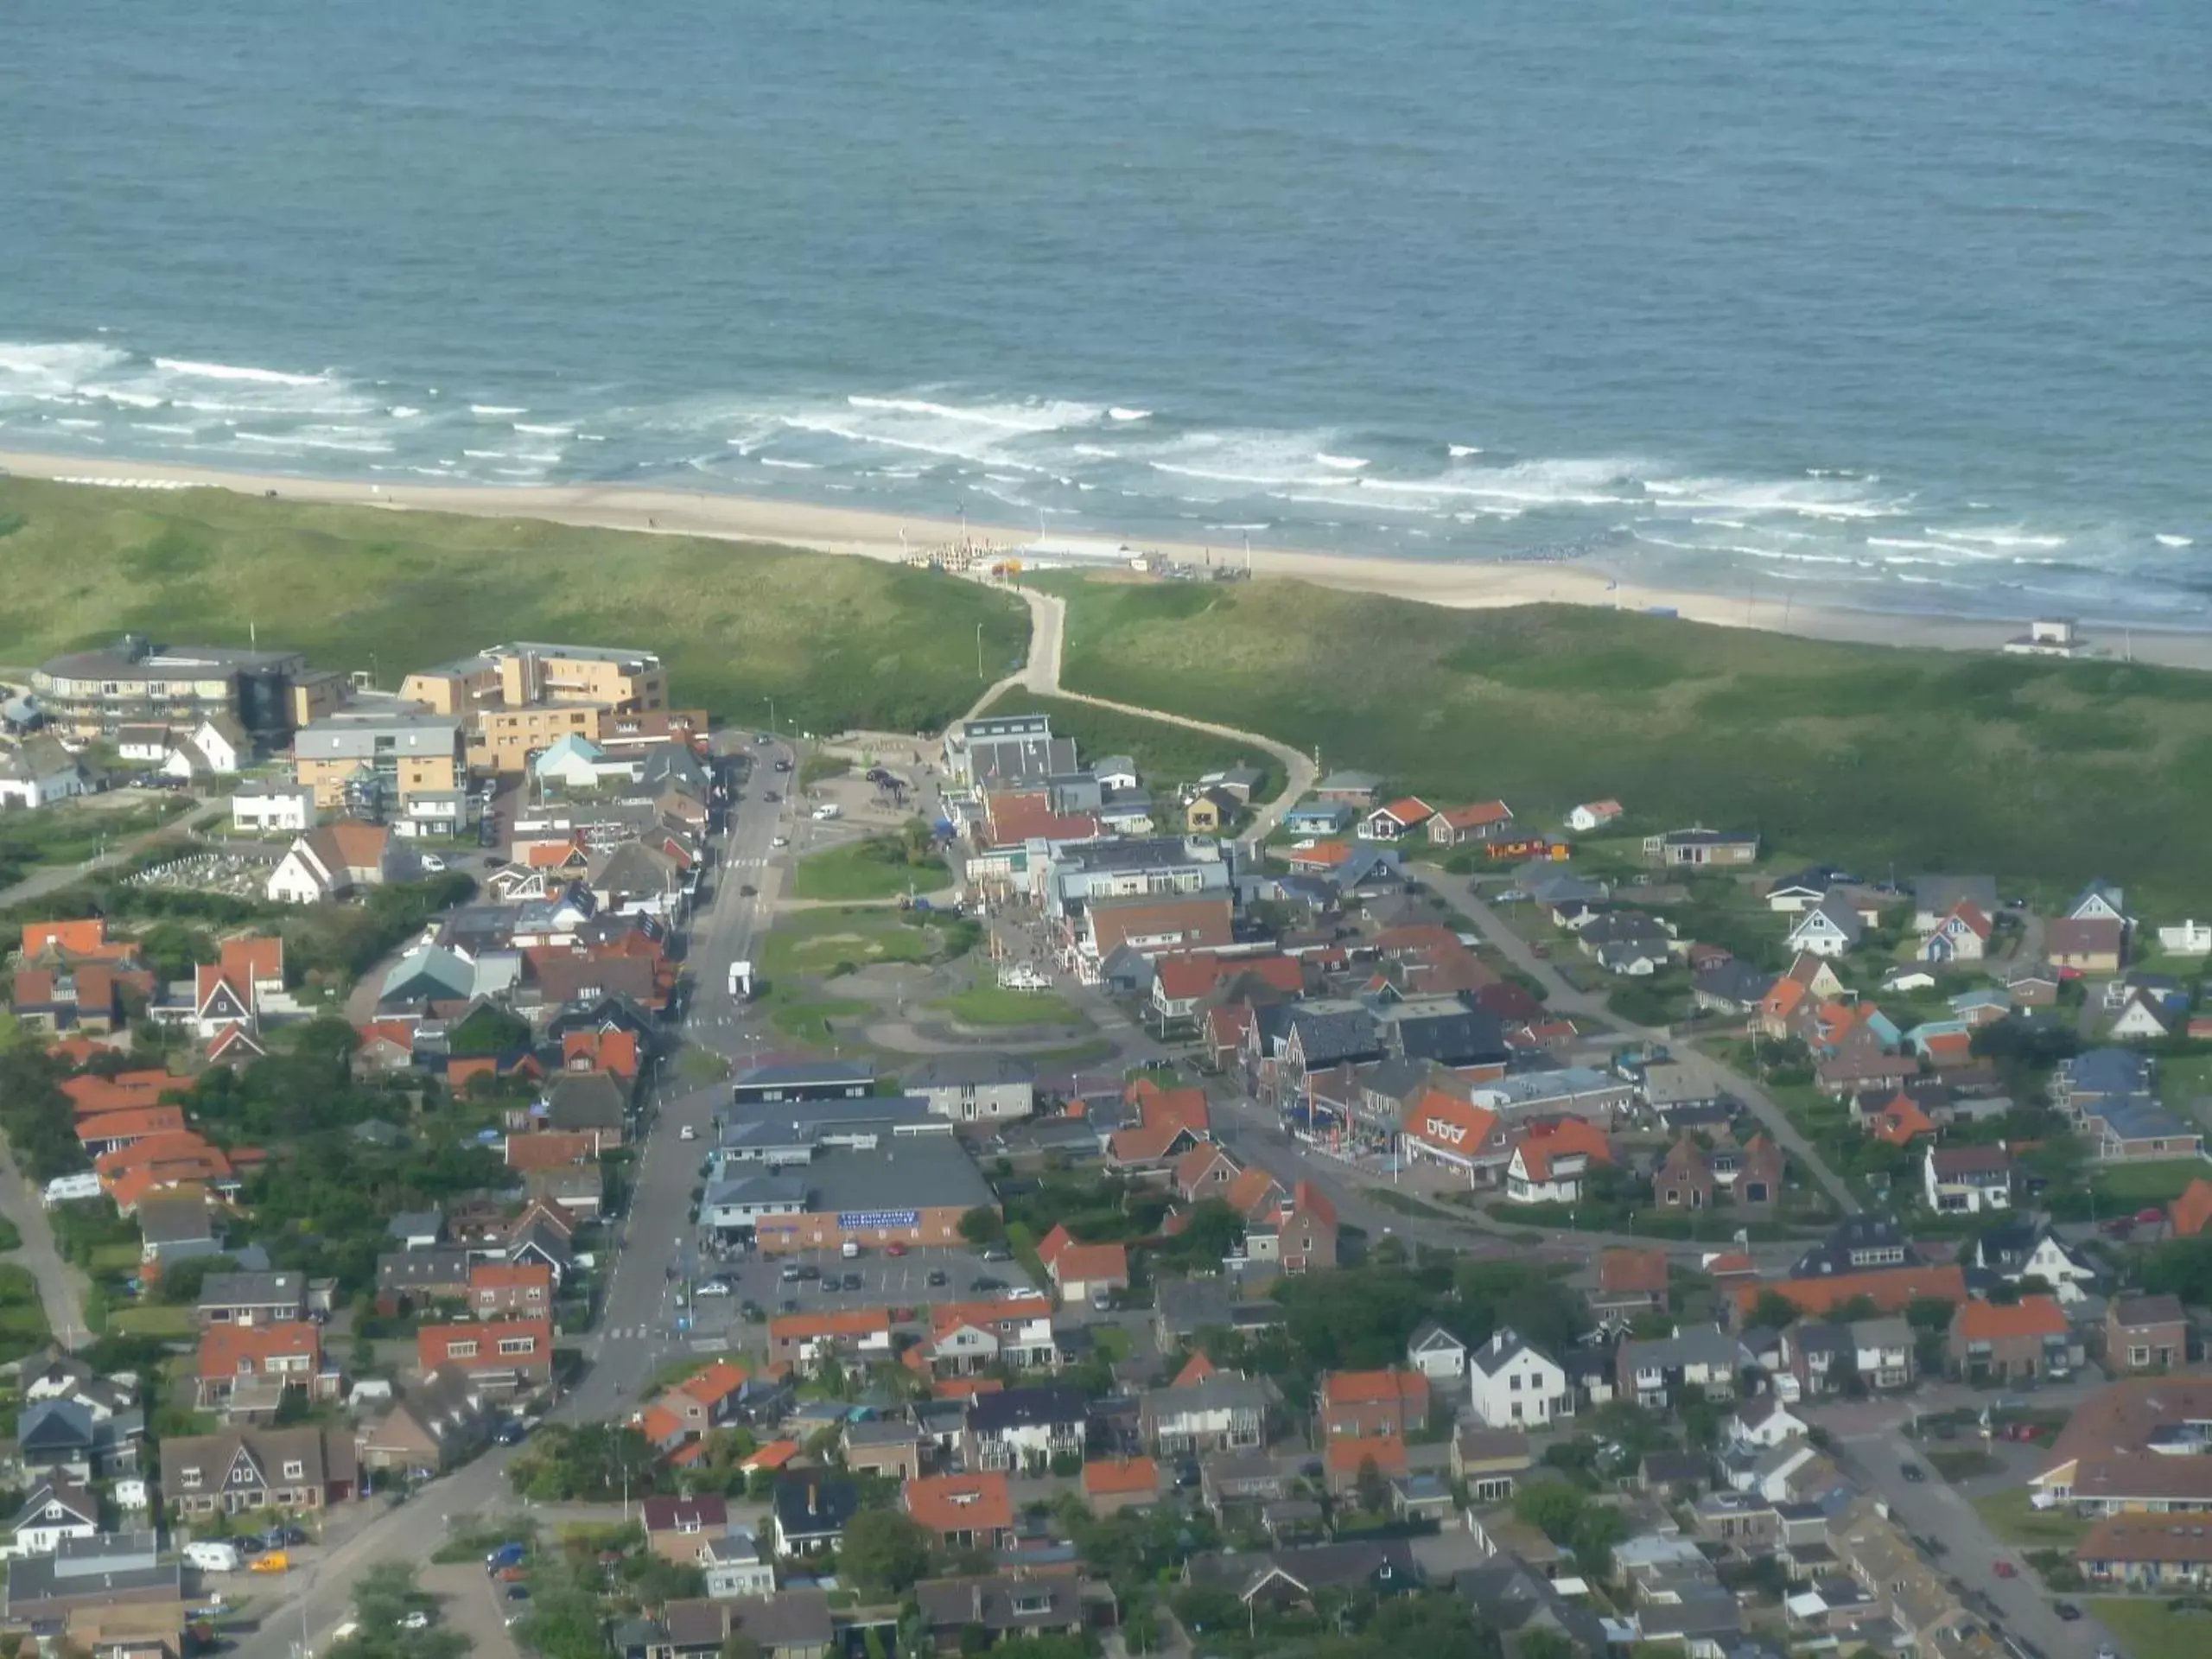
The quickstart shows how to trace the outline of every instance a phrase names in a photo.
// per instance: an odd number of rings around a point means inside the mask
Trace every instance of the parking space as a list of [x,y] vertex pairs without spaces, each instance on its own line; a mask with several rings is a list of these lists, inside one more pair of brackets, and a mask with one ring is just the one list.
[[[753,1251],[701,1259],[701,1277],[725,1276],[733,1287],[730,1295],[695,1296],[694,1328],[713,1332],[741,1321],[741,1308],[749,1300],[772,1315],[786,1311],[785,1303],[796,1303],[798,1312],[811,1312],[880,1306],[910,1306],[1014,1294],[1031,1287],[1028,1276],[1017,1261],[984,1262],[971,1250],[910,1247],[905,1255],[893,1257],[874,1249],[850,1261],[829,1249],[765,1257]],[[1003,1288],[976,1288],[986,1280]],[[785,1279],[787,1268],[806,1276]]]

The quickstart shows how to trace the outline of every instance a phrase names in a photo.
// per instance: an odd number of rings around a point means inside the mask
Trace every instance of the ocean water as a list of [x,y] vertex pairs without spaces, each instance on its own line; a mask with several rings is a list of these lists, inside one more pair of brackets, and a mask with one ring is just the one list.
[[973,519],[1030,532],[1318,547],[1442,559],[1588,557],[1636,580],[1974,613],[2054,610],[2212,625],[2212,16],[2201,0],[1750,7],[1737,0],[1375,0],[1364,6],[1138,0],[607,5],[578,0],[359,6],[77,0],[12,10],[0,127],[0,446],[419,481],[649,480]]

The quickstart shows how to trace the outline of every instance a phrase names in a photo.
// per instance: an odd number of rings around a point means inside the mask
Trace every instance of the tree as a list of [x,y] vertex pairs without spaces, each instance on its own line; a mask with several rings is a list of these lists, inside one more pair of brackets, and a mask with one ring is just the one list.
[[899,1593],[930,1571],[931,1543],[929,1533],[910,1517],[892,1510],[866,1510],[855,1516],[847,1526],[840,1559],[845,1573],[865,1586]]
[[1771,1289],[1761,1292],[1756,1300],[1748,1321],[1750,1325],[1780,1331],[1790,1326],[1799,1317],[1798,1309],[1788,1298]]
[[1555,1543],[1567,1542],[1588,1500],[1580,1490],[1556,1480],[1525,1486],[1515,1493],[1512,1508],[1518,1519],[1539,1529]]
[[1370,1513],[1380,1514],[1387,1511],[1389,1501],[1389,1488],[1374,1458],[1363,1457],[1357,1472],[1356,1485],[1361,1507]]
[[1602,1580],[1611,1576],[1614,1548],[1629,1536],[1628,1522],[1621,1510],[1611,1504],[1586,1503],[1574,1523],[1568,1541],[1574,1553],[1578,1569],[1583,1576]]
[[1562,1634],[1544,1627],[1538,1627],[1523,1632],[1516,1641],[1516,1659],[1578,1659],[1580,1650],[1573,1642]]
[[962,1217],[958,1224],[961,1236],[965,1242],[977,1246],[987,1246],[1002,1243],[1005,1237],[1004,1225],[999,1212],[988,1206],[979,1205],[966,1211]]

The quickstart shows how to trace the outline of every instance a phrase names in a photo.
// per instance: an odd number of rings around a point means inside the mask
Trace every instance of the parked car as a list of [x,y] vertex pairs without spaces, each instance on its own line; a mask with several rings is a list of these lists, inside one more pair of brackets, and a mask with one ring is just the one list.
[[786,1264],[781,1270],[780,1275],[781,1281],[787,1283],[797,1282],[802,1277],[798,1264]]
[[2061,1620],[2070,1623],[2080,1620],[2083,1615],[2079,1606],[2072,1602],[2062,1599],[2053,1603],[2053,1611]]
[[741,884],[738,892],[740,897],[747,898],[757,896],[757,887],[751,884]]
[[709,1280],[698,1285],[693,1293],[695,1299],[707,1297],[729,1297],[733,1293],[729,1285],[718,1280]]
[[530,1591],[526,1586],[519,1584],[510,1585],[505,1593],[508,1600],[517,1602],[530,1600]]
[[927,1284],[932,1287],[942,1287],[948,1284],[949,1279],[945,1271],[942,1269],[931,1269],[927,1275]]
[[1916,1465],[1907,1461],[1901,1465],[1901,1474],[1905,1480],[1916,1484],[1923,1483],[1925,1478],[1924,1471]]
[[1007,1289],[1006,1281],[989,1275],[978,1275],[970,1281],[970,1291],[978,1294],[987,1294]]
[[893,1242],[886,1245],[884,1253],[887,1256],[893,1258],[902,1257],[907,1252],[907,1247],[902,1243]]
[[1993,1562],[1993,1570],[1996,1577],[2008,1580],[2018,1578],[2018,1569],[2012,1562],[2001,1559]]

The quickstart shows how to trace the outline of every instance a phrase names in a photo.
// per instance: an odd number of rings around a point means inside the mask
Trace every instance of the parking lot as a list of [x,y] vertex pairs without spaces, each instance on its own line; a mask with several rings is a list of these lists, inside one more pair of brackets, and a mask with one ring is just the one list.
[[[792,1301],[802,1313],[884,1306],[902,1307],[1015,1294],[1032,1286],[1018,1261],[985,1262],[970,1249],[910,1246],[905,1255],[894,1258],[874,1249],[849,1262],[830,1249],[764,1256],[755,1252],[739,1252],[724,1259],[702,1254],[698,1265],[701,1279],[726,1274],[734,1287],[732,1294],[694,1297],[694,1329],[713,1332],[741,1321],[740,1309],[751,1300],[773,1317]],[[786,1281],[782,1274],[787,1267],[812,1269],[821,1276]],[[972,1287],[979,1277],[1000,1281],[1006,1289],[978,1291]],[[859,1288],[843,1289],[848,1276],[858,1276]],[[943,1274],[943,1285],[931,1285],[931,1274]]]

